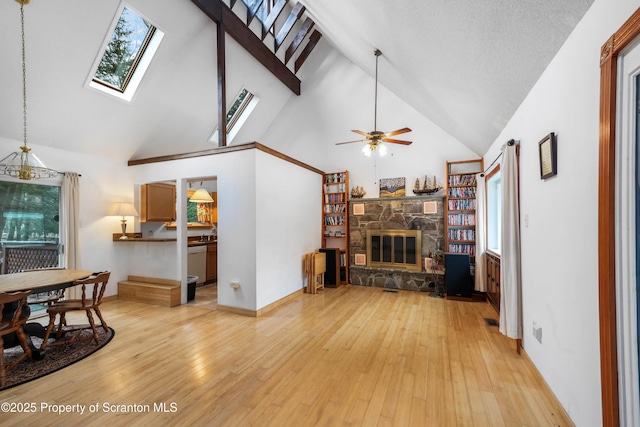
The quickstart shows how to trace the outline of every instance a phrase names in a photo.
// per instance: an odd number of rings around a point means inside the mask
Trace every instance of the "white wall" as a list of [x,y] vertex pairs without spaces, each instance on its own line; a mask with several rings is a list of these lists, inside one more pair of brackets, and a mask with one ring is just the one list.
[[[218,304],[250,310],[257,310],[282,298],[302,287],[302,254],[319,247],[321,230],[320,205],[321,180],[319,175],[257,150],[245,150],[219,155],[132,167],[138,183],[207,176],[217,176],[218,211]],[[179,277],[186,283],[186,268],[181,262],[171,264]],[[177,241],[175,245],[181,257],[186,257],[186,242]],[[231,281],[240,283],[240,288],[235,290],[228,286]]]
[[257,152],[256,167],[256,202],[257,214],[256,219],[257,303],[258,310],[304,287],[303,258],[304,254],[317,250],[321,245],[321,202],[322,177],[318,174],[262,152]]
[[[590,9],[485,156],[485,164],[489,164],[499,152],[500,146],[512,138],[521,141],[520,172],[524,349],[573,420],[579,426],[598,425],[602,419],[599,346],[597,243],[599,84],[599,58],[601,46],[624,22],[638,6],[636,2],[628,0],[596,0]],[[538,142],[552,130],[558,136],[558,176],[543,181],[539,177]],[[533,321],[542,327],[542,344],[535,340],[532,334]],[[528,227],[524,226],[524,217],[528,217]]]
[[[426,119],[383,86],[378,86],[378,130],[389,131],[409,126],[413,132],[399,135],[395,138],[413,141],[411,146],[389,145],[389,155],[379,159],[367,158],[360,152],[364,143],[356,143],[336,146],[338,142],[362,139],[352,128],[367,132],[373,130],[375,79],[347,59],[322,39],[301,70],[303,83],[301,96],[292,96],[278,115],[277,119],[258,141],[264,144],[327,172],[348,170],[350,174],[350,186],[363,186],[367,192],[366,197],[378,197],[379,190],[377,179],[383,178],[405,177],[409,195],[416,178],[423,179],[425,174],[437,177],[439,184],[445,181],[445,161],[476,159],[477,155],[443,130]],[[385,59],[381,57],[379,65],[379,74],[384,73]],[[373,54],[371,68],[375,67]]]

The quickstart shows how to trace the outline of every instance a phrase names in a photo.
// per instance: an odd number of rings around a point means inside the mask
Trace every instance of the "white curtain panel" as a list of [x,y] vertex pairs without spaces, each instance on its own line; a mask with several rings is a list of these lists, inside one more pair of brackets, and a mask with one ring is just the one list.
[[476,176],[477,187],[476,192],[476,236],[475,234],[476,244],[475,290],[481,292],[486,292],[487,288],[486,283],[486,229],[487,225],[486,218],[486,181],[483,173],[478,173]]
[[502,147],[501,172],[502,204],[501,208],[502,218],[501,259],[500,276],[501,280],[500,301],[500,332],[512,339],[522,339],[522,305],[521,282],[520,235],[518,189],[518,166],[516,154],[516,144],[511,141]]
[[64,247],[64,267],[71,269],[79,268],[80,264],[79,235],[79,178],[77,173],[66,172],[63,177],[61,194],[62,200],[61,206],[62,210],[61,215],[63,219],[61,234],[62,240]]

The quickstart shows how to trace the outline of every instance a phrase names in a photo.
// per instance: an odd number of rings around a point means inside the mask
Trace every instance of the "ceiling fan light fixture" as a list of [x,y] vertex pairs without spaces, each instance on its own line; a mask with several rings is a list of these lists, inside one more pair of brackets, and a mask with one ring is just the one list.
[[377,130],[377,109],[378,73],[378,57],[382,55],[381,51],[378,49],[374,49],[374,54],[376,58],[375,75],[374,109],[374,130],[367,133],[360,130],[353,130],[351,131],[365,137],[365,139],[337,143],[336,145],[340,145],[361,142],[367,142],[362,151],[365,156],[370,157],[373,151],[377,151],[380,157],[387,154],[386,144],[382,145],[383,142],[406,145],[409,145],[413,142],[403,140],[393,139],[390,137],[408,132],[412,132],[410,128],[406,127],[389,132],[384,132]]

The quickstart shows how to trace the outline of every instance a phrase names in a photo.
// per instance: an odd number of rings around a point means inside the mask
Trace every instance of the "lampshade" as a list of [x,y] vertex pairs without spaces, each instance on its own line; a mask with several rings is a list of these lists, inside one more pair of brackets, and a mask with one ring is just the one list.
[[132,203],[115,203],[110,207],[109,216],[138,216],[138,213],[135,207]]
[[213,203],[214,201],[209,193],[206,189],[202,188],[198,188],[193,194],[189,200],[189,202],[204,203]]

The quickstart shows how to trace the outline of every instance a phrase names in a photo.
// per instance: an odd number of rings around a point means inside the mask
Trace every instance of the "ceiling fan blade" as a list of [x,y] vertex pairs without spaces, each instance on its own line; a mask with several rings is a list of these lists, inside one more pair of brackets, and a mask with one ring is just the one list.
[[354,141],[349,141],[337,143],[334,145],[340,145],[352,143],[359,142],[366,142],[366,140],[352,140]]
[[372,135],[359,130],[353,130],[351,131],[366,137],[367,138],[372,138]]
[[411,129],[407,127],[400,129],[386,133],[385,132],[385,137],[388,137],[397,135],[409,132],[411,132]]
[[392,139],[388,138],[383,138],[382,141],[384,142],[393,143],[397,144],[408,145],[412,144],[412,141],[408,141]]

